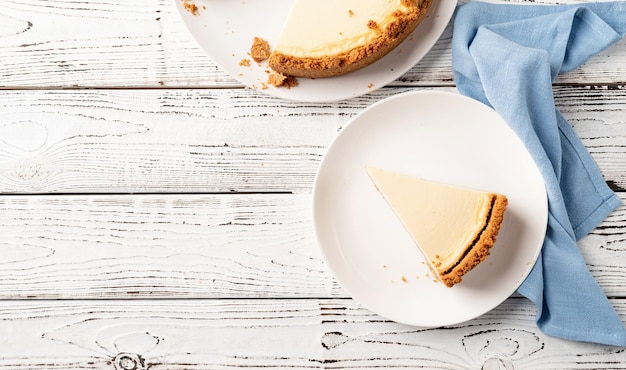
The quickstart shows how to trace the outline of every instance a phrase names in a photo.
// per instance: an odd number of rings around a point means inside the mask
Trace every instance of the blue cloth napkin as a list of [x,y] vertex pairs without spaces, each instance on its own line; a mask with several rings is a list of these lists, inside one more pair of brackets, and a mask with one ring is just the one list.
[[546,334],[571,340],[626,346],[626,328],[608,300],[589,272],[576,242],[591,231],[620,204],[620,200],[609,188],[591,157],[569,124],[555,107],[552,84],[557,74],[575,69],[594,55],[622,38],[626,32],[626,1],[567,5],[520,5],[471,2],[459,6],[455,15],[452,45],[452,60],[455,80],[459,91],[494,108],[522,139],[542,173],[546,186],[549,209],[547,233],[540,257],[518,291],[537,305],[537,325]]

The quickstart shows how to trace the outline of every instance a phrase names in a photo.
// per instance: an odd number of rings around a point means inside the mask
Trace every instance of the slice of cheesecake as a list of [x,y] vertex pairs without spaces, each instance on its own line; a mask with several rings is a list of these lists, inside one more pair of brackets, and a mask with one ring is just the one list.
[[432,0],[296,0],[292,6],[288,18],[285,22],[278,40],[273,47],[268,63],[273,70],[290,76],[303,77],[330,77],[350,72],[366,66],[381,58],[396,47],[413,31],[426,15]]
[[486,258],[495,242],[508,204],[507,196],[434,182],[372,167],[367,167],[367,172],[378,190],[394,211],[420,249],[431,269],[438,279],[450,288],[461,281],[463,276]]

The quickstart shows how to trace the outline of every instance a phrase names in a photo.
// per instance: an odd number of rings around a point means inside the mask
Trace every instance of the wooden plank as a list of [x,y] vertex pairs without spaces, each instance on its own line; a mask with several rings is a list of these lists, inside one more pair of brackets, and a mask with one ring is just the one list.
[[0,245],[3,257],[0,263],[0,298],[44,298],[189,297],[322,297],[331,295],[339,289],[327,271],[314,241],[310,212],[310,196],[269,195],[72,196],[36,196],[0,197]]
[[[282,298],[349,297],[333,278],[323,259],[314,236],[310,196],[285,194],[173,195],[68,196],[0,196],[0,255],[0,299],[117,298]],[[623,205],[579,244],[592,273],[609,296],[626,297],[626,231],[626,205]],[[620,193],[622,200],[626,200],[626,193]]]
[[[174,0],[137,0],[133,1],[115,0],[82,2],[78,7],[75,1],[64,0],[52,2],[23,0],[0,3],[0,88],[10,89],[27,88],[144,87],[233,87],[241,85],[212,62],[191,36],[177,13]],[[558,79],[557,83],[589,83],[614,84],[626,82],[626,39],[596,56],[581,68]],[[435,84],[453,85],[450,45],[452,32],[451,25],[429,54],[395,83],[400,85],[427,86]],[[543,3],[559,3],[555,0],[548,0]],[[574,3],[574,0],[568,0],[564,3]]]
[[626,85],[617,87],[597,86],[592,85],[579,88],[559,87],[555,89],[555,99],[556,107],[562,112],[598,165],[604,176],[615,190],[626,190],[626,156],[622,156],[626,151]]
[[82,2],[78,7],[75,1],[43,2],[23,0],[0,3],[2,31],[0,35],[0,83],[3,88],[96,87],[159,87],[165,85],[177,86],[209,84],[213,86],[240,86],[235,81],[217,67],[198,46],[182,22],[173,0],[160,1],[146,0],[127,1],[121,0]]
[[[339,130],[355,115],[370,105],[392,95],[422,88],[384,88],[372,94],[342,102],[305,104],[272,99],[251,90],[93,90],[71,91],[0,91],[0,193],[93,193],[190,192],[262,192],[269,191],[310,193],[316,171],[326,149]],[[613,87],[555,87],[556,103],[573,125],[594,157],[606,178],[616,188],[626,188],[626,121],[626,86]],[[454,88],[443,87],[435,90],[455,92]]]
[[[534,324],[535,307],[525,299],[513,298],[479,318],[460,324],[440,329],[422,329],[390,322],[366,310],[350,299],[263,300],[113,301],[0,301],[0,319],[3,324],[0,351],[1,368],[76,369],[227,369],[235,367],[317,369],[430,368],[504,369],[521,368],[546,369],[626,369],[626,352],[617,347],[566,341],[549,337],[538,331]],[[611,300],[621,317],[626,320],[626,301]]]

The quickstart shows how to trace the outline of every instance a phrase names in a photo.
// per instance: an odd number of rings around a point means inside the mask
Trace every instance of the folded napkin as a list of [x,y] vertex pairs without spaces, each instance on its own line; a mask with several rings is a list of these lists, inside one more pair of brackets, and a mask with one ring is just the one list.
[[549,206],[548,227],[540,258],[517,291],[537,305],[537,325],[546,334],[572,340],[626,346],[626,328],[605,295],[590,274],[576,243],[607,217],[621,202],[610,190],[591,157],[569,124],[555,107],[552,83],[557,74],[575,69],[594,55],[620,39],[626,32],[626,1],[567,5],[519,5],[470,2],[459,6],[455,15],[452,45],[452,60],[455,80],[459,91],[494,108],[512,128],[526,145],[544,177]]

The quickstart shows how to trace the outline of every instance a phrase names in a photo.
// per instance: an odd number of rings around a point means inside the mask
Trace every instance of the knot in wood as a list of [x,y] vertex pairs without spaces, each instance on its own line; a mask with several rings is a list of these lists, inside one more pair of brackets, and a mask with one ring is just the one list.
[[143,358],[137,354],[131,353],[119,353],[114,360],[115,370],[146,370],[145,362]]
[[513,370],[514,366],[510,360],[504,357],[499,356],[490,357],[486,358],[480,370]]

